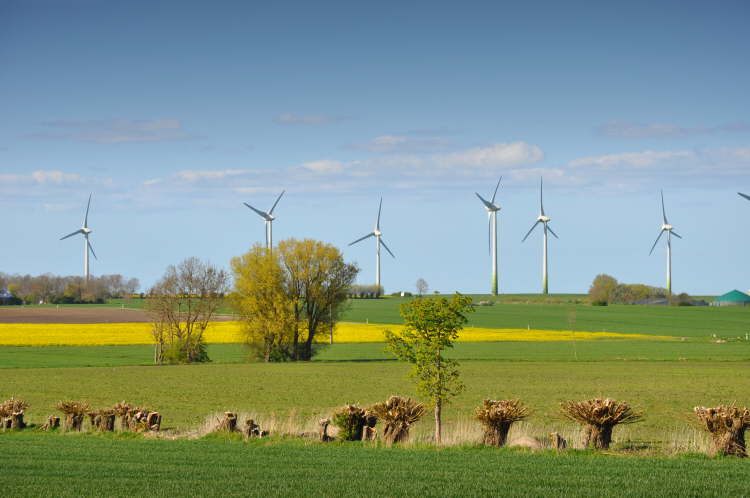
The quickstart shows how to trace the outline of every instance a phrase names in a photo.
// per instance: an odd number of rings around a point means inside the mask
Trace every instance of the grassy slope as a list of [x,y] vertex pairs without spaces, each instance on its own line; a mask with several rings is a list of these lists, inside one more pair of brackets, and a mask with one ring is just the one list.
[[[523,328],[561,330],[604,331],[665,335],[708,339],[714,334],[720,337],[744,337],[750,330],[750,307],[672,307],[616,305],[605,307],[597,307],[579,304],[556,304],[532,303],[528,304],[500,304],[475,308],[475,312],[469,315],[470,326],[493,328]],[[402,323],[399,313],[399,306],[406,298],[388,298],[376,300],[361,299],[351,300],[347,312],[342,316],[342,321],[380,323]],[[574,326],[571,319],[574,314]]]
[[[19,369],[3,369],[0,399],[17,396],[30,402],[29,417],[31,421],[42,421],[58,400],[67,398],[84,399],[96,407],[107,406],[123,399],[153,407],[162,412],[168,427],[184,427],[200,424],[208,413],[231,410],[286,417],[293,409],[302,418],[318,417],[346,402],[369,404],[393,394],[415,395],[412,382],[405,379],[409,366],[398,362],[324,362],[304,364],[218,364],[160,367],[114,367]],[[462,378],[468,388],[445,411],[446,419],[454,422],[468,419],[474,407],[485,397],[519,397],[536,410],[532,422],[548,427],[561,424],[556,403],[568,399],[580,399],[604,395],[629,401],[646,411],[646,421],[630,429],[640,438],[662,437],[665,431],[687,426],[693,405],[735,401],[746,405],[750,388],[750,377],[744,374],[748,363],[658,362],[512,362],[468,361],[461,364]]]
[[747,493],[747,462],[729,459],[710,460],[704,457],[634,458],[574,452],[561,455],[486,448],[456,448],[438,451],[428,448],[409,449],[364,447],[357,443],[324,445],[289,442],[267,446],[260,442],[249,444],[202,440],[117,440],[101,437],[28,434],[1,434],[0,440],[3,450],[3,470],[0,474],[0,488],[8,496],[131,496],[135,493],[146,496],[309,496],[491,496],[501,491],[505,496],[590,496],[599,495],[640,496],[739,496]]
[[[673,342],[601,340],[584,342],[515,342],[457,343],[454,349],[448,351],[447,356],[464,361],[480,360],[509,361],[553,361],[557,362],[590,361],[750,361],[750,344],[743,342],[712,343],[706,342]],[[35,368],[150,365],[153,361],[153,347],[148,345],[131,345],[127,346],[66,346],[26,347],[0,346],[0,368]],[[392,355],[385,352],[383,343],[343,343],[322,347],[314,361],[348,361],[355,362],[392,359]],[[245,348],[239,344],[216,344],[208,346],[209,356],[214,363],[240,363],[246,360]]]

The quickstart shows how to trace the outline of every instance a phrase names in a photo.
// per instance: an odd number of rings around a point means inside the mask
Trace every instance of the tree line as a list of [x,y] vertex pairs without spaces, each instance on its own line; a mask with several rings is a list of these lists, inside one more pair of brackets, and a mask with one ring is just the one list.
[[126,278],[119,274],[97,276],[91,276],[87,283],[83,277],[77,276],[59,276],[48,273],[36,276],[29,275],[11,274],[0,272],[0,289],[6,289],[15,297],[19,304],[61,304],[84,303],[103,303],[106,299],[127,297],[139,290],[140,284],[137,278]]

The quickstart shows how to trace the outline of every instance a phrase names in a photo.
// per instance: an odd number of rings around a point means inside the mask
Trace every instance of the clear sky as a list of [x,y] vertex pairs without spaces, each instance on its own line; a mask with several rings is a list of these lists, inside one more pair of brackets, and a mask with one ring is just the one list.
[[500,291],[537,293],[541,284],[541,232],[520,243],[538,213],[538,182],[545,177],[545,208],[560,239],[550,241],[550,292],[585,292],[596,273],[608,273],[625,282],[665,285],[664,245],[647,254],[662,224],[659,191],[663,187],[669,220],[684,239],[674,241],[673,290],[698,294],[750,289],[748,257],[750,204],[735,192],[750,192],[750,66],[749,3],[745,1],[512,2],[122,2],[83,0],[0,0],[0,207],[3,221],[0,272],[75,274],[82,272],[82,240],[58,238],[80,227],[89,193],[93,192],[90,225],[98,261],[92,261],[93,274],[121,273],[150,286],[170,264],[195,255],[226,267],[230,258],[265,240],[262,220],[241,203],[267,210],[282,189],[287,191],[275,211],[274,238],[311,237],[333,243],[362,268],[359,283],[374,283],[374,240],[347,247],[348,243],[373,229],[379,198],[383,197],[382,231],[397,259],[383,254],[383,283],[387,291],[411,290],[420,276],[439,291],[488,292],[490,284],[486,213],[473,192],[489,196],[500,174]]

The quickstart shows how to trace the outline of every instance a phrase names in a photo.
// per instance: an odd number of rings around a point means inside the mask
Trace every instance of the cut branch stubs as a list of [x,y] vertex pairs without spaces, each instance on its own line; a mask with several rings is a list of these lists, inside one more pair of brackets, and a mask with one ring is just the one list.
[[597,398],[578,402],[569,401],[561,403],[561,409],[564,416],[586,426],[584,447],[592,447],[596,449],[608,449],[611,443],[613,428],[617,425],[635,423],[642,420],[642,415],[634,412],[627,403],[609,399],[602,399]]

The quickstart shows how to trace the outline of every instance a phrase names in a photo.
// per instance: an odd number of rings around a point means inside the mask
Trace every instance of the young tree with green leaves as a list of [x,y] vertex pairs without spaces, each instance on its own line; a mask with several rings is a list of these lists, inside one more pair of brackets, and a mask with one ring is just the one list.
[[404,320],[404,329],[398,334],[385,330],[388,350],[400,359],[412,363],[413,367],[410,376],[416,379],[418,392],[429,398],[434,407],[435,427],[435,443],[441,443],[441,421],[442,407],[463,390],[464,386],[459,377],[458,363],[454,360],[445,358],[442,354],[446,348],[452,348],[459,332],[467,322],[466,313],[473,311],[471,298],[456,293],[450,301],[445,298],[425,298],[412,300],[401,305],[400,313]]

